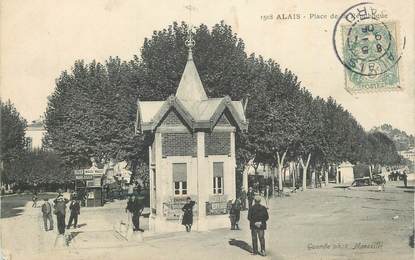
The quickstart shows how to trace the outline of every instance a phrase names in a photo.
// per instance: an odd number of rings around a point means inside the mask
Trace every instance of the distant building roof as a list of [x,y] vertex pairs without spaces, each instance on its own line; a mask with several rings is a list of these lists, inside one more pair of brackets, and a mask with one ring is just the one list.
[[348,161],[345,162],[342,162],[339,166],[339,168],[351,167],[355,166]]
[[173,109],[183,118],[186,123],[192,130],[199,129],[213,129],[223,113],[227,111],[232,118],[237,128],[244,131],[247,130],[248,123],[246,119],[241,101],[233,101],[227,96],[220,98],[208,98],[204,89],[192,57],[192,53],[190,49],[187,62],[175,96],[170,96],[166,101],[138,101],[137,116],[136,127],[137,131],[154,131],[167,113]]
[[44,125],[43,119],[42,118],[38,118],[40,119],[34,120],[30,123],[27,126],[26,130],[30,131],[34,131],[37,130],[37,131],[41,130],[45,130]]

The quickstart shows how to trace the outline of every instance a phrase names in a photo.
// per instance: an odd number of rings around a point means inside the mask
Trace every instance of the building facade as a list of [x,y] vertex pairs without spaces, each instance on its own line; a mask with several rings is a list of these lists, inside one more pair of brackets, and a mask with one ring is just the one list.
[[138,101],[136,132],[149,133],[152,139],[152,143],[149,148],[150,204],[151,211],[150,220],[150,231],[161,232],[183,230],[180,221],[182,213],[181,209],[187,197],[191,197],[195,201],[193,230],[207,230],[229,226],[229,219],[227,214],[227,204],[229,200],[234,200],[236,196],[235,175],[236,162],[235,157],[235,131],[247,131],[247,123],[241,101],[232,101],[229,97],[217,98],[208,98],[202,84],[192,57],[191,46],[187,62],[175,96],[171,96],[165,101]]
[[32,121],[27,127],[25,133],[26,145],[29,150],[34,150],[43,148],[42,147],[42,141],[46,131],[43,124],[43,121],[40,117],[40,119]]

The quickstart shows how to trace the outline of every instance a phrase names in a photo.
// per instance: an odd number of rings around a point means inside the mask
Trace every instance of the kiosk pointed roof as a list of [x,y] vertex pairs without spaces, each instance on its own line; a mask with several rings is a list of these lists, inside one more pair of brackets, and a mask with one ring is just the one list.
[[188,59],[177,90],[176,92],[176,96],[179,100],[184,101],[201,101],[208,100],[208,98],[205,91],[200,78],[196,67],[193,61],[192,52],[191,48],[189,48]]

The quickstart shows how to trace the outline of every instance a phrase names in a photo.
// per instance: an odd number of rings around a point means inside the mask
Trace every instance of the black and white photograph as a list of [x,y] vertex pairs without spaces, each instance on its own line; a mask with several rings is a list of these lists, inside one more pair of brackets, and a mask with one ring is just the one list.
[[352,0],[170,0],[0,0],[0,260],[184,260],[205,259],[410,260],[414,259],[415,145],[415,2],[410,0],[364,2]]

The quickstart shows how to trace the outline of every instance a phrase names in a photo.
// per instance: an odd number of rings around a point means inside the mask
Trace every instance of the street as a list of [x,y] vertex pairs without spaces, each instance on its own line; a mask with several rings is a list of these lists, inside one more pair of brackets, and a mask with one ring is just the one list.
[[[146,231],[142,242],[125,240],[114,232],[114,226],[127,216],[124,211],[126,201],[118,201],[108,204],[101,208],[82,208],[79,222],[80,228],[70,231],[69,247],[55,246],[56,230],[44,233],[40,208],[31,208],[31,200],[22,208],[23,214],[1,219],[2,248],[15,259],[78,259],[253,259],[413,259],[413,244],[414,190],[413,181],[408,188],[401,187],[401,182],[388,182],[385,192],[378,192],[376,186],[346,189],[340,186],[332,185],[328,187],[293,193],[286,197],[271,199],[269,212],[270,218],[266,233],[267,257],[250,256],[251,242],[249,228],[246,218],[246,211],[241,214],[241,232],[222,229],[206,232],[181,232],[165,234],[152,234]],[[16,201],[14,197],[4,197],[1,202]],[[147,219],[142,219],[142,226],[147,229]]]

